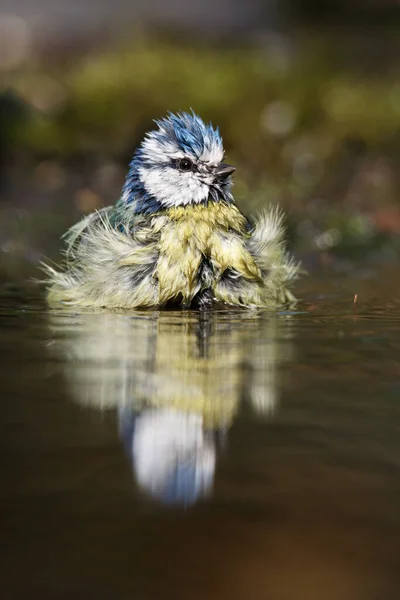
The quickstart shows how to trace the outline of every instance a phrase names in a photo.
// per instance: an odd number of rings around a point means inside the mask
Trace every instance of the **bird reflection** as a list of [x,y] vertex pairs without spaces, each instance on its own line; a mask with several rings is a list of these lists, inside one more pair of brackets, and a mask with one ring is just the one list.
[[117,410],[120,437],[130,458],[138,486],[155,499],[168,504],[191,505],[212,491],[218,454],[240,406],[246,401],[259,413],[268,414],[275,408],[278,390],[277,368],[290,354],[290,320],[278,316],[263,318],[249,312],[182,313],[170,312],[152,312],[129,314],[99,312],[74,314],[55,310],[50,316],[52,335],[51,350],[63,359],[63,367],[69,388],[75,401],[101,410]]
[[167,408],[147,409],[138,414],[125,407],[119,411],[120,434],[124,441],[127,453],[131,454],[138,485],[156,498],[166,503],[190,505],[200,497],[207,495],[212,486],[216,461],[216,446],[213,432],[204,429],[201,415]]

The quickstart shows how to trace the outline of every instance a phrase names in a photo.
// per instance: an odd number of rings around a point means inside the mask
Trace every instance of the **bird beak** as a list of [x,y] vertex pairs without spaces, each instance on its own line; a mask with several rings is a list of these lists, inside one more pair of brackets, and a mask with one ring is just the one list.
[[216,177],[221,180],[223,180],[230,176],[236,169],[236,168],[230,165],[225,163],[221,163],[217,168],[215,172]]

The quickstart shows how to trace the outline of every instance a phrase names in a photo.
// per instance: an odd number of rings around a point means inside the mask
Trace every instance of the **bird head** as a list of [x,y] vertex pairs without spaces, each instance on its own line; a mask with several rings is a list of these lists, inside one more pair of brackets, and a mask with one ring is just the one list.
[[148,133],[133,157],[123,191],[122,201],[127,205],[132,205],[136,212],[151,212],[164,208],[204,203],[209,200],[231,202],[233,201],[230,191],[232,183],[231,176],[235,168],[223,162],[224,156],[222,141],[219,131],[210,124],[206,124],[194,113],[181,113],[175,114],[170,113],[166,118],[156,121],[157,129]]

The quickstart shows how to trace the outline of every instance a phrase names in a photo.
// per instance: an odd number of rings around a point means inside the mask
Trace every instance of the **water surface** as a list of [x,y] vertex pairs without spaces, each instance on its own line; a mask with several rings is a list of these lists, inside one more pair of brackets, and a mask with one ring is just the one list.
[[0,440],[3,466],[0,496],[4,517],[1,587],[3,598],[179,599],[376,600],[400,598],[400,305],[396,272],[375,270],[352,277],[308,278],[300,291],[304,299],[295,311],[272,314],[250,311],[222,311],[206,315],[193,312],[142,312],[132,313],[48,310],[38,292],[28,288],[3,289],[1,295],[1,401]]

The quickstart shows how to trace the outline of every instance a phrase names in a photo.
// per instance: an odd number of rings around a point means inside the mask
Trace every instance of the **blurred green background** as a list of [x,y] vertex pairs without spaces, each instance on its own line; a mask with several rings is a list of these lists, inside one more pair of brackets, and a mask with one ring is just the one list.
[[153,120],[171,111],[192,109],[221,128],[229,162],[237,166],[234,192],[238,203],[245,213],[255,213],[267,203],[280,203],[286,210],[290,245],[308,269],[347,269],[359,264],[396,261],[400,253],[400,156],[400,23],[398,2],[389,0],[317,3],[311,0],[279,2],[256,0],[247,3],[226,0],[183,2],[109,0],[72,2],[37,0],[33,8],[28,1],[6,2],[0,13],[0,282],[40,275],[39,260],[59,259],[60,235],[83,214],[117,200],[132,153]]

